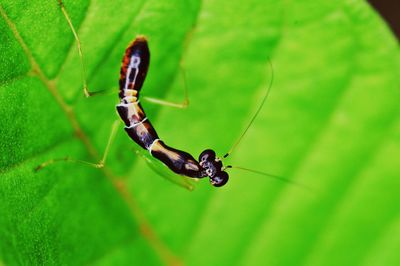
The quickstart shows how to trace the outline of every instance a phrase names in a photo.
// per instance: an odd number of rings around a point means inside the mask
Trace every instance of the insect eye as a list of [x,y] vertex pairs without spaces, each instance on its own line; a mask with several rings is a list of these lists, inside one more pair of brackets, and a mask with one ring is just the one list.
[[219,171],[222,169],[222,161],[214,161],[213,164],[215,168]]
[[200,162],[211,161],[215,160],[215,157],[216,155],[214,151],[210,149],[206,149],[208,150],[205,150],[200,154],[199,159]]
[[224,185],[228,182],[229,177],[227,173],[223,171],[222,171],[212,178],[210,178],[210,181],[212,185],[216,187],[220,187]]

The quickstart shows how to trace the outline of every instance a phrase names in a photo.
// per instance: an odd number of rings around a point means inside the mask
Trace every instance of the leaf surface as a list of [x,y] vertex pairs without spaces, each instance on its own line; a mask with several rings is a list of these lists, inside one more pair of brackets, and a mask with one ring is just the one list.
[[[213,148],[221,157],[240,135],[258,106],[272,75],[274,80],[270,97],[245,137],[228,160],[229,164],[270,172],[310,186],[314,192],[252,173],[231,169],[229,183],[222,189],[213,189],[206,180],[200,180],[192,193],[159,177],[134,153],[135,144],[120,129],[110,152],[106,169],[101,170],[70,163],[55,163],[36,173],[32,169],[49,159],[68,157],[96,162],[104,150],[115,114],[116,93],[85,99],[82,93],[81,72],[75,39],[56,0],[23,2],[0,1],[1,54],[0,61],[0,265],[37,264],[65,264],[130,265],[134,263],[152,265],[181,263],[195,265],[398,265],[400,258],[396,248],[399,244],[400,132],[399,108],[400,84],[400,56],[397,42],[378,16],[362,1],[317,2],[240,0],[175,1],[95,1],[65,0],[64,5],[80,37],[90,90],[116,89],[121,57],[126,46],[138,33],[148,36],[152,59],[142,95],[180,101],[183,97],[183,75],[178,64],[183,64],[189,90],[190,106],[185,111],[143,103],[147,115],[164,141],[171,146],[190,152],[196,158],[205,148]],[[268,59],[273,63],[273,74],[269,67]]]

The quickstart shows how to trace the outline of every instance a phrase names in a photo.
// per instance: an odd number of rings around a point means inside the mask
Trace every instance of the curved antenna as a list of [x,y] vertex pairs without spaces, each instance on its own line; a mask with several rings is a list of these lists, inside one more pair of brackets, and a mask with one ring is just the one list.
[[245,135],[252,124],[255,120],[262,108],[265,102],[268,97],[273,83],[274,77],[274,73],[272,64],[270,59],[268,57],[268,61],[271,71],[272,74],[270,82],[266,91],[265,95],[264,95],[260,105],[259,106],[254,115],[247,126],[244,131],[236,141],[230,149],[223,157],[223,159],[228,157],[233,151],[241,141]]
[[235,166],[229,165],[225,167],[225,169],[230,168],[242,170],[265,176],[278,180],[294,185],[300,187],[309,191],[310,192],[315,192],[313,189],[308,186],[301,183],[296,182],[287,178],[264,172],[256,170]]

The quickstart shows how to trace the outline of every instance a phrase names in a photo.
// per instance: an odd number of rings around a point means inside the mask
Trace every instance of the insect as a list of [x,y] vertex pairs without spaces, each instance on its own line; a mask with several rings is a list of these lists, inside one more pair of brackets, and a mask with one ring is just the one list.
[[156,131],[147,117],[140,103],[139,94],[145,79],[149,64],[150,58],[150,54],[146,38],[142,36],[138,36],[128,47],[123,58],[120,74],[119,86],[120,90],[119,92],[120,102],[116,107],[119,115],[125,124],[125,130],[131,139],[143,148],[149,151],[151,155],[164,163],[169,169],[178,174],[194,178],[202,178],[208,176],[212,185],[218,187],[223,186],[228,180],[228,174],[223,170],[222,161],[215,156],[215,152],[208,149],[202,152],[199,157],[199,161],[196,161],[189,153],[167,146],[158,136]]
[[[147,117],[140,103],[140,92],[145,80],[150,61],[150,53],[147,41],[144,36],[137,36],[133,42],[128,46],[123,57],[120,73],[119,86],[119,94],[120,102],[116,107],[118,113],[125,125],[125,130],[130,138],[140,146],[143,150],[147,150],[152,158],[158,160],[176,174],[191,178],[200,178],[209,177],[210,183],[216,187],[220,187],[226,184],[229,180],[229,176],[225,169],[234,168],[244,170],[278,179],[287,182],[298,185],[299,184],[285,178],[267,173],[241,167],[228,165],[223,167],[223,160],[228,157],[240,142],[260,112],[269,94],[273,80],[273,76],[258,108],[244,131],[228,152],[221,158],[216,156],[215,150],[209,149],[204,150],[199,156],[197,160],[187,152],[173,148],[164,143],[159,137],[155,129]],[[99,168],[104,166],[105,159],[116,128],[115,123],[103,156],[99,163],[95,164],[84,161],[69,158],[53,159],[38,166],[37,170],[57,161],[65,161],[82,163]],[[69,17],[61,1],[59,0],[61,8],[70,26],[78,45],[78,49],[81,62],[84,94],[88,97],[96,93],[88,92],[86,84],[82,52],[80,48],[80,42]],[[273,64],[269,61],[271,69]],[[147,161],[152,163],[151,159]]]

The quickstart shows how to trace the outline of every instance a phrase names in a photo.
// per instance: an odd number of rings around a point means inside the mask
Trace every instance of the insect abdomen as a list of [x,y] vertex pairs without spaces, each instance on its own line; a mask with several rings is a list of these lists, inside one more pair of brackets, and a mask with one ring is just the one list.
[[139,93],[145,79],[149,63],[150,55],[145,37],[138,36],[134,41],[126,50],[122,63],[119,83],[120,87],[119,97],[121,102],[116,107],[119,115],[125,124],[125,130],[132,139],[143,148],[148,150],[153,156],[161,161],[176,173],[190,177],[203,177],[207,175],[204,170],[194,158],[188,153],[170,147],[164,144],[159,138],[155,130],[148,119],[142,107],[139,102]]
[[146,39],[142,36],[138,36],[128,47],[125,52],[122,62],[120,73],[120,77],[119,84],[120,90],[119,97],[122,99],[126,97],[130,97],[131,92],[136,99],[130,99],[136,101],[139,96],[139,92],[142,86],[146,76],[149,64],[150,54]]
[[119,95],[120,99],[120,103],[116,107],[119,114],[125,125],[125,129],[129,136],[144,149],[148,149],[155,140],[159,137],[151,124],[147,119],[145,112],[139,102],[139,93],[145,79],[148,68],[150,57],[150,55],[146,39],[139,35],[128,47],[125,52],[122,62],[119,81],[120,89]]

